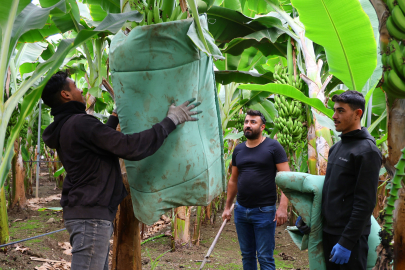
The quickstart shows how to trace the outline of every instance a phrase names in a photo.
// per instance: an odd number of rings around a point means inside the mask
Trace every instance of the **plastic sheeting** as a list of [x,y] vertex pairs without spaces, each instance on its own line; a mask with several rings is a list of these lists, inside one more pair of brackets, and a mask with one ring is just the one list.
[[[276,177],[276,183],[278,186],[288,198],[301,216],[303,220],[311,229],[310,235],[302,235],[295,226],[288,227],[288,231],[294,242],[302,251],[308,249],[309,265],[311,270],[326,270],[324,258],[322,242],[322,218],[321,214],[322,192],[325,176],[320,176],[303,173],[293,172],[279,172]],[[376,248],[380,242],[379,235],[380,227],[372,215],[371,219],[372,225],[368,241],[369,248],[367,264],[367,269],[372,269],[375,265],[377,258]]]
[[[170,104],[174,101],[178,105],[193,97],[202,103],[197,109],[203,111],[197,122],[188,122],[178,126],[168,137],[161,148],[153,155],[140,161],[125,161],[135,217],[146,224],[153,224],[169,209],[180,206],[197,205],[206,205],[225,189],[225,173],[223,161],[223,143],[220,117],[215,85],[212,56],[208,56],[197,47],[199,41],[192,18],[185,20],[134,28],[127,36],[120,31],[112,40],[110,52],[110,67],[122,133],[129,134],[142,131],[161,121],[166,115]],[[215,46],[213,38],[205,31],[205,37],[211,46],[211,51],[220,52]],[[200,20],[205,30],[207,29],[206,17],[201,16]]]

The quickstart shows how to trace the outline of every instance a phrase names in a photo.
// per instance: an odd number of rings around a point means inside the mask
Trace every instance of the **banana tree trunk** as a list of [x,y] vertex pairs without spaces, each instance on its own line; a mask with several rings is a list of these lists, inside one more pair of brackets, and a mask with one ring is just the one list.
[[196,217],[194,226],[194,230],[193,234],[192,243],[194,245],[199,246],[200,239],[200,235],[201,221],[202,221],[201,216],[203,211],[202,210],[202,206],[198,206],[197,209]]
[[173,234],[174,239],[174,243],[173,247],[175,247],[175,248],[184,246],[189,245],[190,241],[190,213],[191,207],[183,206],[182,206],[175,209],[174,231],[174,236]]
[[[311,174],[322,175],[326,175],[326,170],[329,150],[333,143],[329,129],[319,124],[314,113],[309,112],[307,117],[308,133],[308,167]],[[300,75],[303,80],[308,85],[310,98],[318,98],[325,104],[325,96],[324,92],[327,85],[331,81],[332,76],[327,77],[323,84],[322,84],[320,75],[323,63],[321,59],[316,63],[313,45],[312,41],[305,38],[303,32],[301,32],[300,36],[305,62],[307,75],[303,74]],[[314,109],[311,111],[322,115],[322,113]]]
[[25,174],[24,169],[23,161],[21,153],[19,139],[14,143],[14,147],[15,155],[12,161],[12,172],[13,176],[12,189],[12,200],[11,209],[17,206],[20,208],[25,208],[26,204],[25,188],[24,183]]
[[5,190],[3,186],[0,190],[0,244],[4,244],[8,242],[9,238],[8,222],[7,209],[6,203]]
[[[401,150],[405,147],[405,99],[398,100],[395,100],[389,112],[388,116],[388,157],[385,164],[388,172],[392,175],[395,166],[399,160],[402,154]],[[403,188],[398,191],[399,197],[395,204],[395,208],[393,217],[394,219],[394,269],[398,270],[405,269],[405,256],[404,258],[405,250],[405,189]]]
[[[140,223],[134,216],[132,205],[131,195],[129,194],[121,203],[118,209],[114,223],[113,253],[112,260],[112,270],[142,270],[141,255],[141,246]],[[129,187],[125,165],[123,160],[120,159],[121,170],[124,184],[129,193]]]
[[[141,255],[141,245],[140,222],[136,218],[133,211],[132,202],[125,164],[123,159],[120,159],[120,165],[123,182],[129,194],[120,204],[114,221],[114,234],[113,243],[112,266],[112,270],[142,270]],[[116,130],[121,131],[119,124]]]

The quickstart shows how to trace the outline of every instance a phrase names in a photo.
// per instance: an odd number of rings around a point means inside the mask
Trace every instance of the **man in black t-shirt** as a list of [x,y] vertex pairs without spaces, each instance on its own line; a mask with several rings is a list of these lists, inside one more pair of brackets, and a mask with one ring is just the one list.
[[246,116],[244,126],[244,134],[247,139],[247,141],[236,146],[232,158],[232,174],[228,184],[227,199],[225,210],[222,216],[223,220],[231,218],[231,214],[230,209],[236,195],[238,200],[235,204],[235,216],[234,221],[236,226],[238,238],[242,254],[243,266],[244,270],[257,270],[257,258],[259,262],[261,270],[275,270],[275,265],[273,254],[275,243],[275,227],[284,224],[287,219],[287,211],[288,199],[283,193],[278,210],[276,212],[277,189],[276,191],[275,177],[277,171],[290,171],[286,154],[282,146],[275,140],[263,136],[262,133],[265,127],[266,120],[260,111],[249,110]]

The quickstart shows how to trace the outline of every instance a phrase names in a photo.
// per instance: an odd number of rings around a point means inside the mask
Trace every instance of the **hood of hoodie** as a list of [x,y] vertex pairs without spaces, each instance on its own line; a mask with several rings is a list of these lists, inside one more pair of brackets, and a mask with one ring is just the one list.
[[55,149],[59,147],[60,132],[64,124],[72,115],[79,114],[86,114],[86,107],[83,103],[75,101],[71,101],[63,104],[51,110],[51,115],[54,116],[54,120],[44,131],[42,137],[45,144],[50,148]]
[[367,139],[371,141],[375,144],[376,144],[376,142],[373,136],[371,136],[367,129],[368,128],[362,127],[361,130],[356,130],[348,132],[349,133],[339,135],[341,138],[343,143],[355,140],[358,140]]

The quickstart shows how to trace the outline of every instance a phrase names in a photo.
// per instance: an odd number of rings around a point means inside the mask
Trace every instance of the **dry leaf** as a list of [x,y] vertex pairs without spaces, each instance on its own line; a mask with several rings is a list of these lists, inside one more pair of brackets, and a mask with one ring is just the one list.
[[24,251],[30,250],[28,249],[30,248],[25,248],[27,247],[17,245],[15,249],[15,251],[21,251],[19,252],[24,253]]
[[67,255],[72,255],[71,251],[72,249],[72,248],[69,242],[58,242],[58,246],[62,248],[63,249],[64,249],[63,253]]

